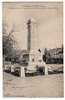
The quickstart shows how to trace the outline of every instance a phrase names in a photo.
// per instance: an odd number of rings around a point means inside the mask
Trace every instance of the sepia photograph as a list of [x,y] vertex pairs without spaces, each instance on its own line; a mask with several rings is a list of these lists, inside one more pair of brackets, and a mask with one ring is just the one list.
[[3,55],[3,97],[22,97],[26,98],[27,96],[28,98],[37,97],[35,98],[42,97],[63,98],[64,96],[64,51],[63,32],[63,2],[3,2],[2,5],[2,39],[3,47],[2,45]]

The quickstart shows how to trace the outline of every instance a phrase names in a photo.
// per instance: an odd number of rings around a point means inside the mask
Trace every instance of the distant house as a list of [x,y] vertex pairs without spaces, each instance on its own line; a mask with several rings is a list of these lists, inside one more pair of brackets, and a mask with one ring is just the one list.
[[47,51],[46,59],[46,63],[49,63],[52,64],[50,63],[55,64],[63,64],[63,52],[62,48],[53,48],[55,49],[51,49]]

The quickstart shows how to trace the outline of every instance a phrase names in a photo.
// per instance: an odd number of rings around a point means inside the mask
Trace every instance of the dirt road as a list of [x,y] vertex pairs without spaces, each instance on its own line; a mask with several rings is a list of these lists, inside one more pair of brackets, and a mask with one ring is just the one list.
[[64,83],[63,80],[63,74],[57,74],[45,76],[40,76],[28,77],[22,78],[14,76],[8,73],[5,73],[4,71],[4,79],[3,84],[4,84],[3,88],[4,96],[10,97],[8,96],[12,97],[10,96],[18,97],[16,96],[21,97],[63,97],[63,93],[64,89],[63,84]]

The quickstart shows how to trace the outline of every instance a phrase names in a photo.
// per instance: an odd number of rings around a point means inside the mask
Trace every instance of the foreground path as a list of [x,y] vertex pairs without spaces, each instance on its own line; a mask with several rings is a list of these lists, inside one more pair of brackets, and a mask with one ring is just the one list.
[[7,97],[11,96],[9,97],[13,96],[17,97],[15,96],[26,97],[63,97],[63,91],[64,91],[63,87],[64,89],[63,84],[63,74],[55,74],[57,75],[53,74],[55,75],[41,76],[27,77],[23,78],[23,79],[12,75],[4,72],[4,82],[3,80],[4,88],[3,86],[4,90],[3,88],[4,96],[9,96]]

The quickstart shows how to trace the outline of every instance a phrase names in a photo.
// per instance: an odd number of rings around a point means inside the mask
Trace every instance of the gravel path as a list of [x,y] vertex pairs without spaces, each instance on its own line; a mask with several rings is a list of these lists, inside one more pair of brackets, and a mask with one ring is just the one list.
[[64,84],[63,75],[64,74],[57,74],[45,76],[40,76],[28,77],[22,78],[14,76],[9,73],[5,73],[4,71],[4,78],[3,85],[4,83],[3,88],[4,97],[5,96],[10,97],[8,96],[13,97],[11,96],[15,97],[19,96],[17,97],[63,97],[64,93],[63,94],[64,90],[64,87],[63,82]]

